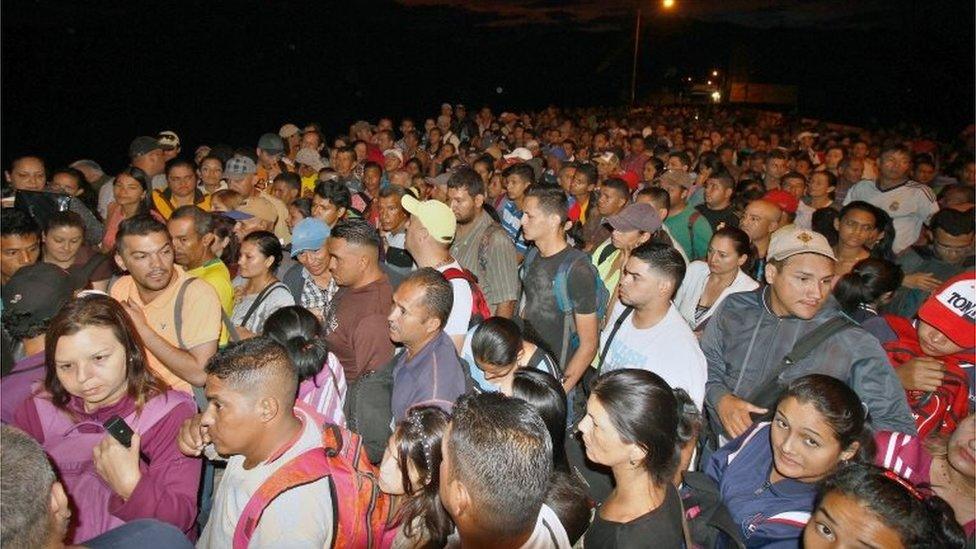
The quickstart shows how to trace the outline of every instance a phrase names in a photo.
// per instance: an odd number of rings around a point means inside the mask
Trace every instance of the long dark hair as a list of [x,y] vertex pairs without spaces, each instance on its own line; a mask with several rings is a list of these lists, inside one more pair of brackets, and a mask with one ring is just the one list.
[[512,388],[512,396],[524,400],[539,414],[546,426],[552,440],[554,470],[569,473],[569,465],[565,450],[565,440],[567,416],[567,403],[566,394],[561,384],[550,374],[541,370],[529,369],[520,369],[515,372]]
[[128,395],[135,400],[138,410],[149,399],[163,390],[147,368],[147,361],[143,343],[128,314],[117,301],[108,296],[100,294],[92,294],[76,298],[66,303],[51,322],[45,336],[45,388],[50,395],[52,403],[59,408],[65,408],[71,396],[63,386],[57,376],[55,358],[58,342],[61,337],[73,335],[86,328],[94,326],[111,329],[116,338],[121,342],[125,351],[125,361]]
[[623,441],[637,445],[647,453],[642,465],[650,474],[653,481],[659,486],[664,486],[671,481],[679,462],[680,442],[678,435],[680,417],[679,404],[671,387],[658,375],[645,370],[633,369],[620,369],[601,375],[593,385],[592,393],[604,408]]
[[473,357],[478,361],[499,367],[507,367],[516,362],[518,354],[522,347],[522,338],[517,324],[510,319],[495,316],[487,319],[476,328],[472,336],[471,345]]
[[150,213],[152,205],[152,186],[149,178],[145,171],[140,168],[133,166],[128,166],[117,175],[116,179],[123,175],[127,176],[137,181],[140,185],[145,193],[145,197],[140,203],[137,215]]
[[[395,445],[398,451],[397,462],[401,472],[405,498],[396,515],[397,522],[402,525],[404,534],[409,538],[414,536],[414,521],[421,517],[427,536],[425,547],[434,548],[442,547],[455,526],[441,503],[439,495],[440,465],[442,458],[441,441],[451,417],[440,408],[431,406],[419,406],[410,409],[403,420],[398,423],[394,432]],[[421,477],[421,486],[414,486],[409,477],[408,464],[412,464]]]
[[825,422],[832,428],[835,439],[839,442],[842,451],[847,449],[855,441],[860,445],[852,460],[869,462],[873,459],[875,447],[872,434],[867,424],[867,413],[858,396],[846,383],[831,376],[820,374],[811,374],[799,378],[791,382],[778,404],[791,397],[804,404],[810,404],[822,415]]
[[321,332],[321,325],[315,315],[303,307],[295,305],[280,308],[266,318],[262,333],[283,346],[288,354],[300,382],[314,377],[321,371],[328,357],[328,349]]

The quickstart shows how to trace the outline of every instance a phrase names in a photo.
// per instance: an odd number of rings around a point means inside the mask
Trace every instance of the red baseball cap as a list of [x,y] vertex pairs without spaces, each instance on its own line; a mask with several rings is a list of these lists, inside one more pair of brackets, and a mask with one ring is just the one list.
[[920,308],[917,314],[918,318],[940,331],[956,344],[966,349],[976,347],[976,271],[968,271],[952,278],[930,295]]
[[780,209],[790,214],[795,214],[798,208],[798,199],[792,194],[787,191],[780,189],[769,190],[763,197],[763,200],[776,204]]

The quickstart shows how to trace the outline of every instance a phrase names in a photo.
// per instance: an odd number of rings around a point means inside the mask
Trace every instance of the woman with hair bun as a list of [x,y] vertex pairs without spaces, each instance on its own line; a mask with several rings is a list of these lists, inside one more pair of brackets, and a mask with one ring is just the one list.
[[803,549],[813,549],[857,546],[912,549],[917,548],[962,548],[967,546],[963,531],[956,522],[948,504],[938,496],[924,494],[889,470],[866,464],[853,464],[840,470],[823,482],[816,510],[804,529],[803,538]]
[[313,410],[326,422],[345,427],[346,423],[343,408],[347,392],[347,385],[343,369],[335,355],[328,350],[322,332],[322,327],[315,315],[303,307],[294,305],[278,309],[265,320],[263,333],[284,347],[296,372],[299,382],[297,403],[303,403]]
[[683,523],[681,500],[672,480],[679,463],[679,437],[680,405],[672,389],[660,376],[646,370],[622,369],[603,374],[595,381],[587,404],[586,415],[579,425],[588,459],[611,469],[616,485],[610,495],[597,509],[592,523],[584,538],[584,548],[645,547],[651,539],[658,547],[683,547],[688,545]]
[[837,279],[833,292],[843,311],[856,321],[862,324],[866,321],[879,316],[878,310],[884,305],[890,302],[894,293],[901,285],[904,275],[900,266],[886,260],[868,257],[856,263],[850,272]]
[[275,274],[282,260],[283,249],[279,240],[274,234],[268,231],[256,231],[249,234],[241,240],[238,267],[238,279],[234,281],[234,307],[231,318],[242,338],[252,337],[262,332],[264,323],[268,316],[278,309],[295,304],[293,295],[287,286],[276,278]]

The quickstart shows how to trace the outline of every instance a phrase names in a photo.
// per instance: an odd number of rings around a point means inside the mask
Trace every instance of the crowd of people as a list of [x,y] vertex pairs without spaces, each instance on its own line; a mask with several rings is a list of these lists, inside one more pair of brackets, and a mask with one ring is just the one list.
[[432,119],[360,121],[330,140],[318,124],[286,124],[243,149],[214,143],[187,149],[173,130],[133,139],[126,168],[110,175],[89,158],[52,171],[41,154],[18,157],[8,165],[0,218],[0,292],[2,296],[2,545],[6,547],[425,547],[600,548],[659,547],[965,547],[976,536],[976,266],[974,262],[974,126],[943,143],[912,127],[866,130],[745,109],[684,107],[493,113],[445,103]]

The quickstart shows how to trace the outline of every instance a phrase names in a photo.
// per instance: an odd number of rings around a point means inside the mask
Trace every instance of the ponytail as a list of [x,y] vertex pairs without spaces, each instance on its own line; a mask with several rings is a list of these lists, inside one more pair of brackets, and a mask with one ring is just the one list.
[[837,283],[833,291],[834,296],[846,314],[851,314],[864,305],[873,306],[884,294],[895,291],[901,284],[904,277],[904,273],[900,266],[883,259],[869,257],[855,264],[851,271],[842,277]]
[[263,334],[274,340],[285,348],[300,382],[315,377],[322,369],[326,362],[329,352],[321,333],[321,326],[316,317],[308,310],[299,306],[289,306],[278,309],[265,320]]
[[328,357],[328,350],[323,340],[319,338],[311,339],[301,336],[290,337],[285,343],[284,346],[290,358],[300,382],[313,377],[320,372]]

